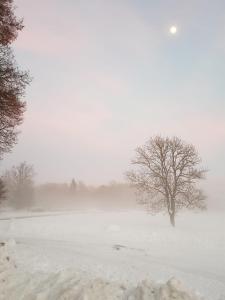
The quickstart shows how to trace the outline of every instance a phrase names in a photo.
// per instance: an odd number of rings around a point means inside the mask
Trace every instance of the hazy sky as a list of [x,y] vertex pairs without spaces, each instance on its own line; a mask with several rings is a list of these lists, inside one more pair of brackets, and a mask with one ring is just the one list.
[[[72,177],[91,183],[107,182],[113,179],[122,180],[136,146],[141,145],[154,134],[176,135],[196,145],[206,167],[210,169],[208,181],[222,187],[225,180],[224,170],[225,162],[225,1],[193,0],[162,1],[140,0],[17,0],[17,15],[24,17],[25,28],[14,45],[18,63],[22,67],[29,70],[34,80],[26,92],[27,110],[18,143],[11,154],[6,155],[0,167],[4,169],[25,160],[35,166],[38,182],[51,181],[70,181]],[[176,35],[169,34],[170,25],[176,25],[178,30]]]

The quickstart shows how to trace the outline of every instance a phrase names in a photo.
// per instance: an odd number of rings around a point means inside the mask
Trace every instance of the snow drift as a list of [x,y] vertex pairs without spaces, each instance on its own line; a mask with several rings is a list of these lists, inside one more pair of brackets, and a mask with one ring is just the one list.
[[30,300],[34,299],[41,300],[68,300],[72,299],[83,300],[115,300],[113,299],[139,300],[200,300],[201,298],[193,292],[186,289],[180,281],[174,278],[170,279],[166,284],[159,284],[149,281],[142,281],[137,287],[126,286],[117,282],[111,282],[98,278],[97,279],[89,278],[72,270],[67,270],[54,273],[34,272],[36,273],[29,272],[17,267],[12,254],[16,252],[15,244],[12,240],[11,242],[4,242],[0,243],[0,300],[18,300],[16,299]]

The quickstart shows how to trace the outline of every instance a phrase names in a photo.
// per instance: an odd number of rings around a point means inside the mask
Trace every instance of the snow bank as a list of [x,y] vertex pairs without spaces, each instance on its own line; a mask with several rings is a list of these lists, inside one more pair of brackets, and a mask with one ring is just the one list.
[[5,272],[9,270],[13,270],[16,268],[16,264],[15,263],[12,259],[11,256],[13,246],[14,248],[15,242],[14,240],[11,240],[7,242],[0,242],[0,276],[5,273]]
[[28,300],[34,299],[39,300],[110,300],[169,300],[200,300],[200,298],[192,292],[188,291],[182,284],[182,283],[174,278],[163,284],[157,284],[153,282],[145,281],[141,282],[137,287],[127,287],[116,282],[108,282],[102,279],[93,279],[85,277],[83,274],[78,274],[70,270],[50,274],[41,272],[30,273],[17,268],[15,263],[11,257],[15,251],[14,242],[13,241],[6,243],[4,242],[0,243],[0,300],[15,300],[19,299]]
[[11,279],[11,275],[15,273],[16,269],[16,265],[10,254],[12,252],[11,249],[14,245],[14,241],[10,241],[8,242],[0,242],[0,299],[9,299],[11,298],[7,298],[6,290],[9,285],[12,284]]
[[128,300],[183,300],[196,300],[203,299],[198,296],[184,287],[182,283],[178,280],[174,278],[173,278],[168,281],[168,282],[164,284],[158,285],[156,283],[147,281],[143,281],[137,288],[135,288],[131,295],[128,298]]
[[140,283],[138,287],[132,288],[127,288],[123,285],[120,285],[115,283],[111,283],[100,280],[96,280],[90,283],[82,289],[80,294],[78,298],[75,297],[75,299],[84,300],[113,300],[117,299],[130,300],[189,300],[200,300],[201,298],[196,295],[192,292],[187,290],[179,281],[174,278],[172,278],[165,284],[160,285],[150,281],[144,281]]

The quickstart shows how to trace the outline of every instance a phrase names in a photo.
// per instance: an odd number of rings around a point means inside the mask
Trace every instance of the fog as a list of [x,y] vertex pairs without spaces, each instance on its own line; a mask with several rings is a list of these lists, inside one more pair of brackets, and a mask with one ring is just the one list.
[[[92,208],[107,210],[125,210],[136,209],[145,211],[147,208],[139,203],[136,194],[136,190],[126,182],[119,183],[115,181],[107,184],[97,185],[88,185],[81,181],[75,181],[75,187],[71,187],[72,181],[71,182],[35,184],[33,187],[33,191],[32,196],[25,205],[22,205],[22,209],[33,210],[31,211],[62,210]],[[207,210],[209,212],[218,212],[225,211],[224,192],[224,186],[222,183],[218,183],[217,187],[210,187],[207,181],[200,185],[207,196],[206,200]],[[16,208],[9,195],[10,190],[6,192],[6,198],[2,204],[2,210],[11,210],[20,208],[20,203]]]

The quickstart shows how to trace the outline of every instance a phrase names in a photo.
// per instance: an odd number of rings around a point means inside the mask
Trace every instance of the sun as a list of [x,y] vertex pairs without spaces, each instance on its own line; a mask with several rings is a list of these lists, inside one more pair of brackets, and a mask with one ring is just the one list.
[[177,32],[177,27],[173,25],[174,26],[171,26],[169,30],[172,35],[175,35]]

